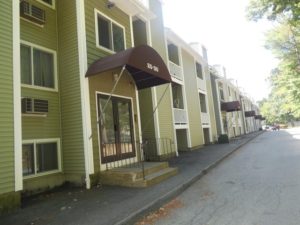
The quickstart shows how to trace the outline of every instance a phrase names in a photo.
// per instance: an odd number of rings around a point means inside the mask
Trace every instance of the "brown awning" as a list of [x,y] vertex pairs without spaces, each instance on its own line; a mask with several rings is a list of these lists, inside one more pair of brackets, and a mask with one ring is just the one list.
[[238,101],[233,101],[229,102],[222,102],[221,105],[221,111],[231,112],[235,111],[239,111],[240,109],[240,102]]
[[261,119],[263,118],[262,115],[255,115],[255,119],[263,120]]
[[171,77],[167,67],[161,57],[154,49],[149,46],[145,45],[140,45],[142,46],[133,47],[117,53],[113,55],[102,58],[94,62],[88,69],[86,73],[86,77],[97,75],[103,72],[119,67],[126,66],[126,68],[130,73],[135,81],[136,85],[138,89],[142,89],[159,85],[171,82]]
[[245,117],[254,117],[255,115],[255,111],[253,110],[251,111],[245,111]]
[[255,119],[262,120],[266,120],[264,119],[266,118],[261,115],[255,115]]

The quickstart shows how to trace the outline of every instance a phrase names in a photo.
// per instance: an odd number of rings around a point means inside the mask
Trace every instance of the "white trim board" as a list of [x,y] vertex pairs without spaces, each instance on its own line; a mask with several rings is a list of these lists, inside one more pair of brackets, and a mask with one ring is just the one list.
[[12,7],[13,13],[12,11],[13,33],[13,86],[14,118],[14,152],[15,180],[15,191],[19,191],[23,189],[22,154],[22,134],[21,113],[21,103],[20,105],[21,97],[21,84],[20,71],[21,73],[20,64],[20,22],[19,18],[20,6],[19,1],[12,1]]
[[77,25],[78,47],[78,51],[79,59],[78,57],[80,82],[81,104],[82,121],[83,129],[84,156],[85,164],[85,176],[86,188],[89,189],[91,188],[90,174],[94,173],[93,149],[92,138],[90,138],[92,134],[91,125],[90,109],[89,90],[89,86],[88,79],[84,77],[87,70],[87,53],[86,40],[85,17],[85,13],[84,9],[85,4],[84,0],[76,0],[76,11]]

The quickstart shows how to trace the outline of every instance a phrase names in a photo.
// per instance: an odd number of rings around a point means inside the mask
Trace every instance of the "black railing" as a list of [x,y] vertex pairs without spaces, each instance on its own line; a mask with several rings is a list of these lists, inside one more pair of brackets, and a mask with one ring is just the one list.
[[165,138],[160,138],[156,139],[145,139],[142,143],[138,142],[132,143],[133,142],[111,143],[106,143],[102,144],[102,163],[104,163],[107,171],[114,168],[134,168],[141,169],[143,174],[143,178],[145,178],[144,174],[144,162],[155,162],[164,161],[172,157],[176,156],[174,144],[171,139]]

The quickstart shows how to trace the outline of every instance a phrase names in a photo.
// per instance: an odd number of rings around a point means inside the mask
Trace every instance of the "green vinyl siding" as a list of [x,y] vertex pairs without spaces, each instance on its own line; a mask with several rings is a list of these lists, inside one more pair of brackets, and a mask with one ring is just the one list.
[[203,133],[201,121],[201,117],[200,104],[198,89],[197,84],[197,77],[196,72],[195,61],[193,57],[185,51],[183,49],[182,54],[183,64],[184,78],[184,82],[185,90],[186,94],[187,108],[189,119],[189,124],[191,140],[191,146],[192,148],[204,144],[203,139]]
[[23,114],[22,119],[22,136],[23,140],[55,138],[61,138],[60,125],[60,117],[59,96],[57,92],[50,91],[46,91],[23,87],[21,93],[22,97],[27,97],[36,99],[47,100],[48,102],[48,113],[44,116],[29,115]]
[[140,110],[141,122],[142,136],[143,140],[148,139],[152,140],[155,139],[155,130],[153,116],[153,111],[152,94],[151,89],[144,89],[139,91],[139,100]]
[[[0,81],[1,79],[0,86],[0,142],[0,194],[14,191],[14,132],[13,103],[13,60],[12,37],[12,1],[2,1],[0,9],[0,65]],[[1,204],[0,207],[1,210]]]
[[82,118],[81,97],[80,80],[78,46],[77,30],[76,5],[74,1],[57,1],[57,11],[59,24],[58,25],[58,36],[59,40],[58,45],[58,51],[59,77],[61,85],[60,92],[61,109],[62,139],[62,148],[63,168],[66,175],[66,179],[77,182],[84,173],[85,169],[83,135],[83,123]]
[[38,177],[36,177],[28,179],[24,179],[23,184],[24,188],[23,186],[24,191],[22,192],[23,196],[30,195],[40,192],[47,191],[50,189],[63,184],[65,180],[64,179],[64,175],[61,173],[57,173],[53,174],[50,174]]
[[[158,102],[166,89],[167,88],[165,95],[162,99],[160,104],[158,108],[158,118],[159,122],[160,138],[168,138],[174,141],[174,128],[172,118],[172,113],[171,88],[171,84],[168,88],[169,83],[165,85],[161,85],[156,87],[157,101]],[[164,26],[163,22],[162,9],[160,1],[154,0],[149,2],[151,11],[155,12],[156,17],[150,21],[151,32],[152,46],[160,55],[163,59],[167,65],[167,51],[165,43]],[[165,150],[161,149],[161,153]],[[142,101],[142,99],[139,100]]]
[[40,3],[36,1],[30,0],[28,0],[28,2],[35,5],[44,10],[45,10],[46,18],[46,23],[42,26],[33,23],[28,21],[21,18],[20,23],[20,36],[21,40],[25,41],[54,50],[57,50],[57,19],[56,10],[55,10]]
[[93,0],[89,0],[85,2],[86,36],[87,42],[88,66],[89,65],[98,59],[112,54],[101,49],[96,46],[96,33],[95,13],[94,9],[96,9],[104,15],[117,23],[125,28],[125,36],[126,42],[124,47],[129,48],[132,46],[131,39],[130,20],[129,16],[119,9],[115,7],[108,9],[106,5],[106,1]]

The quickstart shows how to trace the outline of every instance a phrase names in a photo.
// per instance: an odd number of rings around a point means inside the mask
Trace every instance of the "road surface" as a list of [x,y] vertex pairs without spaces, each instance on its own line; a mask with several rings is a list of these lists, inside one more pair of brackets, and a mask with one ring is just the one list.
[[152,224],[159,225],[175,224],[190,225],[300,225],[300,129],[294,129],[275,131],[269,131],[259,136],[240,149],[184,192],[168,206],[162,207],[163,210],[168,209],[167,213],[159,213],[155,216],[149,216],[156,219],[152,220]]

